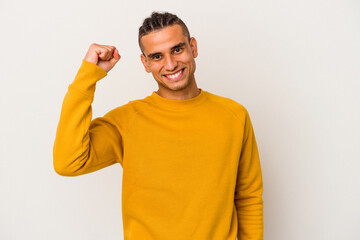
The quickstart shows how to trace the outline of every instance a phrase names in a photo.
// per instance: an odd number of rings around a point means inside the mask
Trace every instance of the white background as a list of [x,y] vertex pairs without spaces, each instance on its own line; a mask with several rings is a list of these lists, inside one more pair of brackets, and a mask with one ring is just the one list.
[[115,45],[123,57],[107,77],[98,82],[93,107],[93,118],[103,115],[112,109],[135,99],[143,98],[158,88],[155,80],[145,72],[140,61],[140,52],[137,42],[137,31],[142,22],[153,10],[170,11],[183,19],[198,42],[199,54],[197,61],[196,79],[198,86],[207,91],[236,100],[247,108],[251,116],[260,153],[264,182],[264,235],[266,240],[329,240],[360,239],[359,227],[360,221],[360,96],[360,2],[356,0],[342,0],[204,1],[171,1],[167,0],[139,1],[72,1],[68,0],[56,1],[35,0],[31,1],[8,1],[0,0],[0,76],[1,80],[0,91],[0,239],[7,240],[80,240],[108,240],[123,239],[121,200],[122,168],[117,164],[93,173],[76,177],[65,177],[55,174],[52,163],[52,150],[62,102],[68,86],[72,82],[91,43]]

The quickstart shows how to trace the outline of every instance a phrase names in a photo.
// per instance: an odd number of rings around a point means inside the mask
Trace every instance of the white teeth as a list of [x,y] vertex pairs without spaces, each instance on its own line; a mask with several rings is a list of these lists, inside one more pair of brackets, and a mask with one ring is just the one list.
[[174,74],[170,75],[165,75],[169,78],[173,78],[171,79],[178,77],[182,71],[181,69],[180,71]]

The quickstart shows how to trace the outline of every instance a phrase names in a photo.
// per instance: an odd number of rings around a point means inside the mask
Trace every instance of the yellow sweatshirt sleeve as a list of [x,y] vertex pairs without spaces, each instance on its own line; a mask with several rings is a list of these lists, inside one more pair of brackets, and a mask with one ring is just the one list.
[[91,105],[93,101],[96,86],[96,82],[105,77],[108,73],[98,66],[85,60],[83,60],[74,81],[68,86],[68,90],[64,98],[53,148],[53,163],[55,171],[60,175],[65,176],[76,176],[92,172],[111,165],[117,162],[122,163],[122,138],[114,122],[107,113],[106,115],[92,120],[92,109]]
[[235,197],[235,201],[238,217],[238,240],[263,240],[263,201],[262,197],[263,189],[263,185],[261,169],[259,155],[254,132],[248,111],[246,111],[244,135],[238,171],[238,177],[236,185]]

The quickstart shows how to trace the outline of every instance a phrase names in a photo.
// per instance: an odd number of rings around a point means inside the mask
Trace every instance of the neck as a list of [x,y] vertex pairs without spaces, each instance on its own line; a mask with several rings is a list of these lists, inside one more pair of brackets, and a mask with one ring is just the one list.
[[173,90],[159,86],[159,88],[156,92],[158,95],[164,98],[176,100],[184,100],[189,99],[195,97],[200,93],[200,89],[197,86],[197,85],[195,81],[192,81],[192,82],[189,86],[184,89],[178,90]]

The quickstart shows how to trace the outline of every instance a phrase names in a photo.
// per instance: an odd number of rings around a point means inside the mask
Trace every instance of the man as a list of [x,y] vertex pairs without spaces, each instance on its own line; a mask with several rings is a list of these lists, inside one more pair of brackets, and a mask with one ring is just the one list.
[[160,89],[145,98],[132,101],[109,112],[103,117],[92,119],[92,110],[91,106],[94,96],[96,82],[105,77],[121,58],[115,46],[92,44],[89,49],[73,82],[69,86],[62,108],[54,146],[54,167],[57,173],[64,176],[76,176],[92,172],[119,162],[123,168],[122,206],[123,214],[124,240],[234,240],[263,239],[263,206],[262,193],[263,189],[260,162],[254,133],[248,112],[242,105],[230,99],[213,94],[197,87],[194,75],[196,66],[194,60],[198,55],[196,39],[190,35],[186,25],[174,14],[154,12],[149,18],[145,19],[139,30],[139,44],[142,51],[141,60],[146,71],[152,74]]

